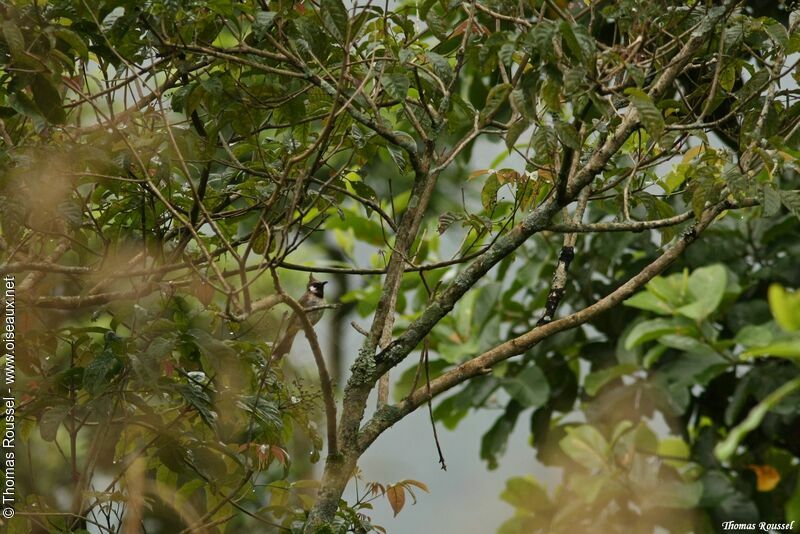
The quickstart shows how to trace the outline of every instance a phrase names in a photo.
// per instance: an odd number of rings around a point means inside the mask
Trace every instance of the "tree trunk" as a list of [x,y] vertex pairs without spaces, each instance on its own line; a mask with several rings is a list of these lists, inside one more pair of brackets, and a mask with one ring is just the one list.
[[357,462],[358,453],[348,451],[348,453],[327,457],[320,488],[316,502],[310,513],[303,532],[307,534],[334,532],[333,522],[339,502]]

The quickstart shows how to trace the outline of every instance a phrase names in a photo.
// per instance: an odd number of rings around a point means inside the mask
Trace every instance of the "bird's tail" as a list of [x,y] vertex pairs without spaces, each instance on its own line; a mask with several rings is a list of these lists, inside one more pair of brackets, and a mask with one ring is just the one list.
[[277,360],[289,353],[292,347],[294,339],[298,331],[287,331],[278,343],[273,346],[272,357],[273,360]]

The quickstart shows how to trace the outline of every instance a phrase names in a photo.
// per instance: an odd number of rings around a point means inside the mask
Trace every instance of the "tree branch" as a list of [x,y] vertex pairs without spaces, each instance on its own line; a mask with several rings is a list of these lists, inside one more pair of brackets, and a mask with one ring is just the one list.
[[336,426],[337,417],[335,400],[331,381],[315,330],[308,318],[305,308],[283,290],[275,268],[270,268],[275,289],[280,298],[294,311],[301,323],[302,328],[309,343],[318,369],[323,400],[325,405],[328,446],[328,456],[335,456],[339,454]]
[[614,291],[590,306],[568,316],[536,327],[524,334],[499,345],[445,373],[430,382],[430,387],[419,387],[402,402],[379,410],[375,415],[362,429],[359,441],[359,449],[364,450],[385,430],[426,402],[430,396],[435,396],[471,378],[485,373],[493,366],[502,361],[526,351],[541,341],[557,333],[576,327],[609,310],[629,297],[637,290],[665,269],[686,250],[721,212],[729,207],[728,202],[723,202],[706,210],[700,220],[685,232],[667,251]]

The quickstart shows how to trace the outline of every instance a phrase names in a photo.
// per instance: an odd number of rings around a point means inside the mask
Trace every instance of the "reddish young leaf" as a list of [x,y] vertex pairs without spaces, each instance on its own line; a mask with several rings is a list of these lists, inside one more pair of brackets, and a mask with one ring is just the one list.
[[773,490],[777,486],[781,479],[780,473],[771,465],[748,465],[747,467],[755,472],[757,480],[757,490],[760,492],[768,492]]
[[401,511],[405,504],[405,489],[402,485],[397,484],[391,485],[386,488],[386,496],[393,511],[395,516]]
[[280,447],[273,445],[270,449],[271,454],[281,465],[286,466],[288,463],[288,454],[285,450]]
[[419,488],[428,493],[430,492],[430,491],[427,485],[419,481],[411,479],[406,479],[402,481],[399,483],[405,486],[411,485]]

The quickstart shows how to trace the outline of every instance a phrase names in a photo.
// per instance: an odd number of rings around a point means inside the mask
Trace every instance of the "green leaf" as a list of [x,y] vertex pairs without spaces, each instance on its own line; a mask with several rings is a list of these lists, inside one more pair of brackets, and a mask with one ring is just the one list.
[[692,331],[692,325],[685,319],[677,317],[670,319],[656,319],[644,321],[636,325],[629,333],[625,342],[625,347],[629,349],[648,341],[655,339],[668,334],[685,334]]
[[784,206],[796,217],[800,220],[800,191],[781,191],[780,194],[781,200]]
[[521,119],[512,124],[508,129],[506,133],[506,147],[510,150],[512,149],[520,136],[529,126],[531,124],[525,119]]
[[22,56],[25,50],[25,40],[19,28],[12,20],[7,20],[3,22],[2,29],[2,33],[11,54],[15,58]]
[[408,77],[404,74],[400,73],[387,73],[381,76],[381,83],[388,94],[393,98],[401,101],[405,101],[410,84]]
[[684,440],[679,437],[666,437],[658,442],[657,453],[661,455],[673,458],[681,458],[689,460],[691,456],[691,450],[688,444]]
[[663,315],[673,315],[673,309],[655,294],[648,291],[641,291],[622,303],[627,306],[654,312]]
[[662,182],[662,186],[666,193],[672,193],[686,181],[687,177],[687,172],[689,169],[689,164],[682,163],[675,166],[671,172],[670,171]]
[[716,310],[723,298],[727,282],[727,271],[721,264],[696,269],[690,276],[688,282],[689,291],[694,301],[679,308],[677,313],[698,321],[703,320]]
[[333,36],[340,40],[344,40],[348,33],[349,16],[342,0],[321,0],[319,12],[322,18],[324,25]]
[[507,406],[505,412],[482,437],[480,451],[480,458],[486,460],[489,469],[496,469],[498,465],[497,458],[504,453],[507,446],[508,439],[514,428],[521,409],[520,405],[512,399]]
[[571,458],[578,463],[591,470],[602,469],[608,465],[608,458],[609,446],[603,435],[593,427],[589,425],[583,425],[576,427],[566,427],[567,436],[561,439],[559,443],[561,449]]
[[756,191],[754,181],[749,179],[745,174],[740,171],[737,165],[733,164],[726,165],[723,177],[729,188],[733,197],[738,201],[742,201],[750,197],[755,195]]
[[594,397],[600,389],[609,382],[615,379],[635,371],[640,367],[634,364],[621,364],[608,368],[593,372],[586,376],[584,384],[584,388],[587,394]]
[[734,338],[734,342],[749,347],[762,347],[767,345],[773,341],[773,333],[771,329],[765,326],[748,324],[740,330]]
[[372,200],[377,200],[378,198],[377,194],[374,189],[367,184],[362,181],[356,180],[349,182],[356,194],[365,199]]
[[665,127],[664,119],[660,111],[653,102],[649,95],[639,88],[629,88],[624,91],[629,97],[631,102],[640,114],[641,122],[649,134],[655,139],[659,138]]
[[764,26],[764,29],[769,36],[782,48],[786,48],[789,42],[789,35],[786,28],[778,21],[766,19]]
[[[198,385],[193,384],[179,384],[175,387],[179,393],[189,405],[196,410],[206,425],[213,429],[216,419],[216,414],[213,410],[213,406],[207,393]],[[249,408],[254,415],[258,415],[258,412],[252,409],[253,406],[237,403],[241,409]]]
[[795,488],[791,496],[787,501],[785,506],[786,516],[786,521],[792,523],[796,522],[800,523],[800,479],[795,484]]
[[724,462],[728,461],[735,452],[739,444],[744,437],[759,426],[766,415],[772,409],[784,398],[800,388],[800,378],[796,378],[784,384],[765,398],[751,410],[745,420],[734,428],[730,432],[724,441],[718,443],[714,450],[715,455],[720,461]]
[[585,64],[593,56],[595,49],[595,42],[584,26],[572,24],[565,20],[558,26],[562,37],[568,48],[577,59]]
[[770,356],[792,358],[800,358],[800,338],[783,341],[777,341],[768,345],[747,350],[742,355],[743,358],[747,358],[761,356]]
[[720,86],[726,91],[731,91],[735,83],[736,73],[737,75],[736,68],[731,64],[727,64],[722,70],[720,76]]
[[505,490],[501,493],[500,498],[516,508],[533,512],[541,511],[548,509],[551,505],[547,492],[543,486],[531,476],[513,477],[507,480]]
[[115,354],[110,349],[104,349],[101,354],[88,364],[84,371],[83,382],[84,389],[93,397],[99,395],[109,384],[114,375],[122,369],[121,363]]
[[57,89],[53,86],[49,79],[42,75],[36,75],[31,85],[34,101],[44,117],[51,123],[60,124],[65,121],[66,115],[62,106],[62,99],[60,94]]
[[558,138],[565,146],[574,150],[580,150],[581,144],[577,131],[573,125],[562,121],[555,121],[554,128]]
[[777,323],[785,330],[789,332],[800,330],[800,291],[788,292],[778,284],[773,284],[769,287],[768,294],[768,299],[771,311]]
[[660,508],[689,509],[695,507],[699,502],[703,492],[703,485],[699,482],[693,482],[687,483],[676,481],[662,480],[654,487],[648,488],[643,504],[645,509],[650,508]]
[[453,79],[453,71],[448,60],[444,57],[434,52],[425,52],[425,56],[432,65],[434,72],[443,82],[448,83]]
[[512,85],[509,83],[503,83],[492,87],[487,96],[484,108],[481,110],[479,119],[481,124],[485,124],[491,117],[505,102],[512,89]]
[[718,178],[718,169],[708,166],[701,166],[695,170],[693,179],[690,185],[691,195],[691,205],[696,218],[701,217],[707,203],[715,204],[719,199],[723,184]]
[[525,407],[538,407],[546,403],[549,397],[550,391],[549,385],[547,379],[539,368],[535,366],[530,366],[513,378],[507,378],[502,381],[503,388],[519,403]]
[[16,111],[24,116],[42,121],[41,113],[35,104],[27,95],[24,91],[20,90],[10,95],[8,100],[9,106]]
[[559,84],[550,78],[543,83],[541,90],[541,96],[548,109],[553,112],[560,112],[561,108],[561,93]]
[[84,61],[88,61],[88,48],[86,44],[80,36],[74,32],[65,28],[60,28],[55,31],[56,36],[70,46],[71,49]]
[[780,195],[771,184],[765,184],[761,189],[762,197],[761,201],[762,207],[762,215],[765,217],[771,217],[778,214],[780,211],[781,203],[781,199]]
[[69,412],[71,406],[65,405],[60,405],[58,406],[48,408],[43,412],[39,421],[39,430],[41,438],[47,442],[51,442],[55,441],[59,427]]
[[595,504],[601,494],[617,494],[621,488],[619,483],[609,474],[604,472],[595,474],[574,473],[569,479],[568,487],[577,497],[577,504]]
[[430,31],[441,41],[445,41],[449,30],[449,26],[445,20],[432,11],[430,11],[425,18],[427,24]]
[[770,73],[768,69],[764,68],[750,77],[736,95],[736,98],[743,104],[751,98],[765,89],[770,79]]
[[534,151],[535,155],[537,161],[547,161],[551,159],[558,148],[557,137],[552,129],[544,125],[541,125],[535,129],[531,139],[531,145]]
[[482,189],[481,196],[482,205],[486,213],[490,213],[496,205],[497,201],[497,193],[501,186],[496,173],[492,173],[487,179]]
[[672,306],[676,306],[683,303],[688,283],[688,273],[675,274],[668,277],[656,276],[646,285],[647,290],[653,293],[658,297]]
[[277,13],[265,11],[259,11],[255,16],[255,20],[253,24],[253,31],[257,39],[263,39],[266,34],[272,26]]
[[385,235],[381,228],[380,224],[374,220],[365,217],[349,209],[345,209],[341,211],[341,217],[332,217],[328,220],[327,229],[351,230],[357,240],[377,246],[384,245]]

